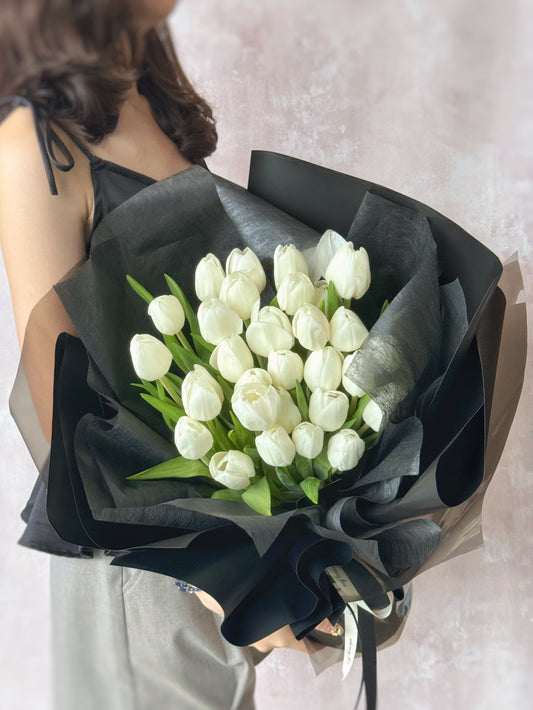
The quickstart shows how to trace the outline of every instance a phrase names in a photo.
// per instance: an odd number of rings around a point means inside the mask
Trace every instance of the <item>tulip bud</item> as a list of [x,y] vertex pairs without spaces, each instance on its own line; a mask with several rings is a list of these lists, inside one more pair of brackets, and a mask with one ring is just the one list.
[[309,269],[309,275],[315,281],[321,277],[325,276],[327,267],[333,257],[339,248],[345,244],[346,240],[342,236],[332,229],[327,229],[322,235],[315,249],[304,252],[307,263],[311,262]]
[[286,430],[280,425],[274,425],[259,435],[255,437],[255,445],[260,456],[268,465],[281,467],[290,465],[294,459],[295,453],[295,448],[294,444]]
[[281,283],[277,293],[277,298],[280,308],[289,315],[293,315],[298,309],[298,308],[306,303],[314,303],[316,295],[313,284],[307,275],[302,273],[293,273],[286,276]]
[[185,316],[183,308],[179,300],[173,295],[162,295],[153,299],[148,306],[148,313],[158,331],[164,334],[171,335],[177,335],[183,328],[185,321]]
[[328,282],[324,279],[314,282],[315,292],[315,298],[313,302],[318,308],[323,300],[327,300],[328,292]]
[[292,323],[292,329],[295,336],[302,346],[310,350],[317,350],[323,348],[329,339],[330,335],[330,327],[329,322],[325,314],[312,304],[308,303],[300,307],[294,315]]
[[323,390],[336,390],[341,383],[342,373],[342,357],[338,351],[332,346],[328,346],[311,352],[307,357],[304,368],[304,379],[311,391],[319,387]]
[[235,490],[242,490],[248,487],[250,483],[250,479],[255,475],[255,466],[252,458],[239,450],[232,449],[227,451],[218,452],[213,455],[209,464],[209,471],[214,479],[228,488]]
[[308,268],[305,260],[302,254],[294,244],[283,245],[279,244],[275,250],[273,259],[274,265],[274,280],[276,288],[278,290],[283,280],[287,275],[298,272],[308,275]]
[[370,284],[370,269],[367,251],[362,246],[359,250],[354,250],[353,243],[349,241],[338,249],[328,265],[325,276],[326,280],[334,282],[335,288],[339,297],[347,299],[353,298],[361,298],[368,289]]
[[278,350],[271,350],[268,356],[268,361],[267,368],[273,383],[277,387],[282,387],[288,390],[296,387],[296,380],[300,383],[304,375],[304,364],[299,354],[291,350],[284,349]]
[[234,248],[229,254],[226,260],[226,273],[230,274],[236,271],[241,271],[246,273],[254,282],[259,292],[262,292],[266,285],[266,277],[263,266],[254,251],[248,247],[243,248],[245,249]]
[[242,337],[233,333],[230,337],[223,340],[216,346],[209,359],[209,364],[220,371],[221,375],[230,382],[235,383],[242,376],[244,372],[252,368],[254,364],[253,357],[248,347]]
[[231,336],[233,333],[240,334],[243,329],[243,321],[235,311],[230,308],[218,298],[210,297],[200,304],[197,314],[201,336],[208,342],[214,345],[218,345],[223,340]]
[[353,311],[342,306],[340,306],[335,312],[330,321],[330,342],[339,350],[345,352],[351,352],[359,348],[369,333],[360,318]]
[[134,369],[139,378],[151,381],[161,378],[168,373],[173,358],[172,354],[165,344],[150,334],[135,334],[130,342],[130,353]]
[[259,292],[252,278],[244,272],[236,271],[225,277],[221,285],[220,290],[219,299],[223,302],[237,313],[241,319],[245,320],[249,319],[254,305],[257,300],[260,296]]
[[382,424],[383,416],[383,412],[379,405],[372,399],[366,406],[363,411],[362,416],[364,422],[372,429],[378,433]]
[[252,352],[267,358],[271,350],[286,349],[291,349],[294,344],[294,338],[291,324],[286,314],[279,308],[272,306],[265,306],[258,311],[256,319],[251,322],[247,328],[245,336],[248,344]]
[[250,368],[244,372],[234,385],[234,390],[248,383],[254,382],[255,383],[262,383],[268,385],[272,385],[272,379],[267,370],[260,368]]
[[287,390],[282,387],[277,387],[276,389],[280,397],[281,404],[279,415],[275,423],[281,425],[289,434],[300,423],[302,419],[300,411]]
[[213,446],[213,437],[211,433],[204,424],[188,416],[184,415],[179,418],[175,427],[174,434],[174,438],[175,444],[180,454],[186,459],[197,460],[203,457]]
[[307,421],[303,421],[294,428],[291,435],[295,447],[298,454],[309,459],[313,459],[319,455],[323,447],[324,437],[324,430],[319,426]]
[[202,365],[194,364],[194,370],[187,373],[183,381],[181,391],[183,406],[187,415],[199,421],[208,421],[217,417],[221,410],[224,399],[223,391],[220,385]]
[[364,396],[365,392],[348,377],[346,375],[347,370],[349,367],[357,352],[353,352],[345,356],[344,358],[342,370],[342,385],[347,392],[351,395],[359,398]]
[[222,282],[225,276],[224,270],[218,258],[213,253],[209,253],[201,259],[196,268],[195,273],[195,289],[197,297],[200,301],[204,301],[211,297],[218,298]]
[[327,452],[327,457],[331,466],[341,471],[345,471],[353,469],[360,460],[364,453],[365,449],[365,445],[363,441],[353,429],[341,429],[341,430],[332,436],[328,443]]
[[334,431],[340,428],[345,422],[347,417],[349,406],[349,401],[347,396],[343,392],[336,390],[324,390],[317,388],[312,393],[309,402],[309,418],[313,424],[320,426],[325,431]]
[[264,431],[274,424],[278,419],[280,413],[281,403],[280,395],[272,385],[268,385],[258,382],[249,382],[233,390],[231,401],[233,411],[243,426],[252,431]]

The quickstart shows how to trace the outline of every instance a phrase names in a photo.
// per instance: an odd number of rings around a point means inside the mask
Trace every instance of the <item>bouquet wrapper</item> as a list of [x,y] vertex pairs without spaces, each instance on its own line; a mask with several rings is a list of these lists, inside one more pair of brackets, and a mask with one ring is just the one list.
[[[334,624],[344,611],[351,594],[378,609],[385,592],[404,589],[424,569],[481,545],[481,509],[483,497],[500,457],[520,395],[526,351],[525,304],[517,302],[522,278],[517,257],[503,267],[495,255],[454,223],[413,199],[357,178],[277,153],[253,150],[247,190],[197,165],[145,188],[107,215],[95,230],[89,259],[74,266],[32,310],[9,406],[40,473],[26,513],[30,517],[47,500],[42,530],[65,547],[66,554],[102,547],[114,556],[112,564],[136,567],[183,579],[213,595],[225,610],[221,633],[234,645],[248,645],[289,623],[296,637],[303,638],[326,616]],[[176,456],[172,435],[157,412],[144,403],[131,383],[137,380],[129,357],[129,342],[134,333],[154,331],[145,306],[125,281],[129,273],[155,295],[166,291],[163,273],[171,274],[194,304],[194,265],[209,251],[224,261],[231,248],[250,246],[264,263],[267,279],[262,306],[274,296],[272,258],[276,244],[293,242],[302,250],[312,248],[328,226],[369,251],[373,278],[371,290],[358,304],[363,321],[373,324],[385,297],[391,303],[369,334],[347,374],[380,404],[387,420],[378,444],[367,451],[359,466],[323,488],[318,507],[302,501],[271,516],[260,516],[242,503],[205,498],[211,491],[206,479],[127,481],[127,476]],[[374,622],[377,647],[393,642],[400,634],[409,607],[399,595],[389,619]],[[62,305],[80,337],[65,332],[55,339],[47,330],[47,315]],[[43,364],[54,361],[53,379]],[[51,423],[51,446],[43,433]],[[53,391],[53,412],[45,407]],[[337,570],[337,585],[327,571]]]

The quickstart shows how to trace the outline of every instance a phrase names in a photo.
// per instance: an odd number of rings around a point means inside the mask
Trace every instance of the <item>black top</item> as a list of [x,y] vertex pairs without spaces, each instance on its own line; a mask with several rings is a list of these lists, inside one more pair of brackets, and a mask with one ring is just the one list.
[[[91,236],[104,217],[121,204],[145,187],[158,181],[148,176],[110,161],[95,156],[82,141],[63,126],[60,126],[89,159],[94,195],[94,217]],[[38,476],[29,499],[20,515],[26,524],[26,528],[18,543],[24,546],[54,554],[83,557],[93,557],[91,548],[79,546],[62,540],[51,525],[46,512],[46,487],[41,476]],[[52,165],[65,173],[74,167],[74,157],[54,129],[50,118],[38,106],[22,95],[12,95],[0,99],[0,106],[9,105],[13,108],[18,105],[25,105],[32,110],[40,150],[51,194],[58,195]],[[196,163],[209,170],[204,159]],[[91,238],[86,247],[87,256],[90,252]],[[56,149],[60,152],[61,158],[57,158]]]

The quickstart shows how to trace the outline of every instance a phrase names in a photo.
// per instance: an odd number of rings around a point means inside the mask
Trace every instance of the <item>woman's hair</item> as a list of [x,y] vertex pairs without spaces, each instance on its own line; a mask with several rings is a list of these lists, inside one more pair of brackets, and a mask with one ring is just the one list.
[[[148,98],[159,126],[175,141],[184,156],[193,163],[213,153],[217,143],[217,133],[211,107],[197,93],[186,76],[176,55],[166,22],[147,32],[141,45],[136,29],[132,0],[0,0],[0,96],[22,93],[53,120],[65,124],[80,136],[95,144],[116,127],[120,107],[126,92],[136,79],[139,92]],[[124,56],[124,40],[131,48],[131,58]]]

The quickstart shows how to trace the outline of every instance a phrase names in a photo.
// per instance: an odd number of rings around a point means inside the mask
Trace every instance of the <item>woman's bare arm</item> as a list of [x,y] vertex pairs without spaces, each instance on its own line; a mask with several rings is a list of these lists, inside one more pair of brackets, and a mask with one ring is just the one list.
[[[76,335],[75,328],[54,291],[39,306],[39,312],[30,317],[33,308],[71,268],[85,258],[85,239],[88,204],[86,166],[77,164],[71,171],[63,173],[53,168],[59,194],[53,197],[50,193],[30,108],[18,107],[0,125],[0,241],[12,299],[14,319],[20,348],[24,348],[24,363],[34,401],[45,437],[50,441],[51,432],[55,342],[60,332],[67,332]],[[71,141],[62,133],[61,137],[70,149]],[[25,343],[25,333],[29,323],[29,327]]]

